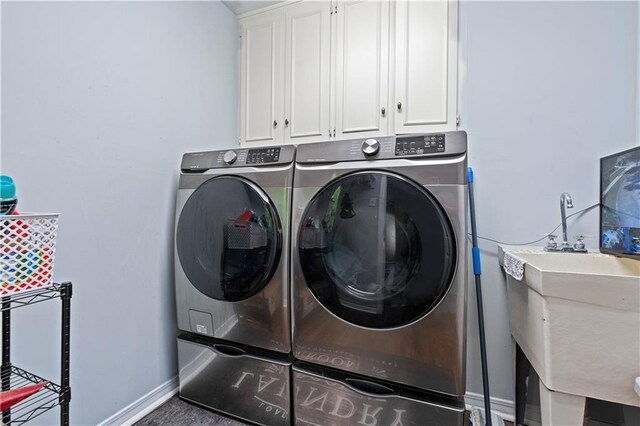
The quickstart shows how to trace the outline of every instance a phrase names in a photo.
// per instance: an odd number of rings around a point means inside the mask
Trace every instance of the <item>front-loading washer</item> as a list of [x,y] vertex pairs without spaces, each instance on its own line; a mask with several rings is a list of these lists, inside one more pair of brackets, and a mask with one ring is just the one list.
[[[453,132],[363,139],[301,145],[297,150],[292,207],[292,296],[293,354],[297,360],[355,374],[362,381],[363,377],[434,393],[446,398],[459,408],[465,391],[465,363],[467,271],[466,216],[467,165],[466,132]],[[376,386],[363,385],[364,392]],[[456,408],[459,420],[463,411]]]
[[183,156],[177,194],[175,224],[175,284],[178,328],[183,331],[282,353],[290,353],[289,247],[290,207],[295,148],[291,146],[273,146],[271,147],[188,153]]

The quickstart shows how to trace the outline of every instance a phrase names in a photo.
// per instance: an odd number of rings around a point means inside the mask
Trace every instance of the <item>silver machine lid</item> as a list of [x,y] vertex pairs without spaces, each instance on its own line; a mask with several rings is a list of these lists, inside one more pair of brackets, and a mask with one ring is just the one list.
[[323,142],[299,145],[296,154],[296,163],[329,163],[345,161],[363,161],[377,159],[386,159],[453,156],[464,154],[467,148],[467,133],[462,131],[404,135]]
[[244,167],[267,167],[276,165],[291,164],[294,160],[295,147],[291,145],[285,145],[281,146],[273,146],[250,148],[234,148],[226,150],[186,153],[183,156],[181,163],[181,172],[202,172],[211,169],[222,169]]

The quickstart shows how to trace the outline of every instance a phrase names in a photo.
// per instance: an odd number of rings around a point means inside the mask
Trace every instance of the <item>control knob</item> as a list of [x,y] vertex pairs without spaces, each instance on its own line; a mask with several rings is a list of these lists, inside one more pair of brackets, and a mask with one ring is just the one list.
[[375,139],[368,139],[366,140],[365,140],[362,146],[362,151],[365,155],[366,156],[371,156],[375,155],[379,152],[380,148],[380,146],[379,142]]
[[224,153],[223,160],[225,164],[230,165],[234,163],[237,159],[237,155],[235,151],[231,150],[230,150]]

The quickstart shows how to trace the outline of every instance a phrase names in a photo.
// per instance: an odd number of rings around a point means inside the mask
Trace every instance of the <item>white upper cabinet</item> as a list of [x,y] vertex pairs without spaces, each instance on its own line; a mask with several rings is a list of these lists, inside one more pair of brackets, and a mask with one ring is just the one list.
[[241,77],[241,103],[240,132],[241,142],[250,145],[259,145],[280,144],[284,142],[284,51],[284,18],[281,14],[267,13],[245,20],[241,22],[242,38]]
[[285,141],[291,143],[322,141],[329,139],[330,122],[329,118],[330,66],[330,45],[331,41],[330,22],[330,3],[313,1],[297,3],[287,7],[285,12],[286,20],[285,118]]
[[455,130],[457,115],[457,57],[458,7],[457,0],[389,0],[323,1],[304,0],[287,2],[245,15],[239,20],[242,31],[240,119],[240,142],[246,146],[312,142],[329,140]]
[[395,56],[395,134],[456,130],[457,97],[457,1],[396,1]]
[[336,15],[335,82],[335,136],[339,139],[388,135],[388,130],[388,100],[389,40],[389,1],[368,1],[339,2]]

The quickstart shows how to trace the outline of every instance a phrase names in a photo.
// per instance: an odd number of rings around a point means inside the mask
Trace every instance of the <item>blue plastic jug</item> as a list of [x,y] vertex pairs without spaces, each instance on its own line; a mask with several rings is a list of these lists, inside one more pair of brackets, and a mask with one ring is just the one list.
[[16,189],[14,181],[12,177],[5,175],[0,175],[0,215],[8,215],[13,214],[16,208],[17,204]]

